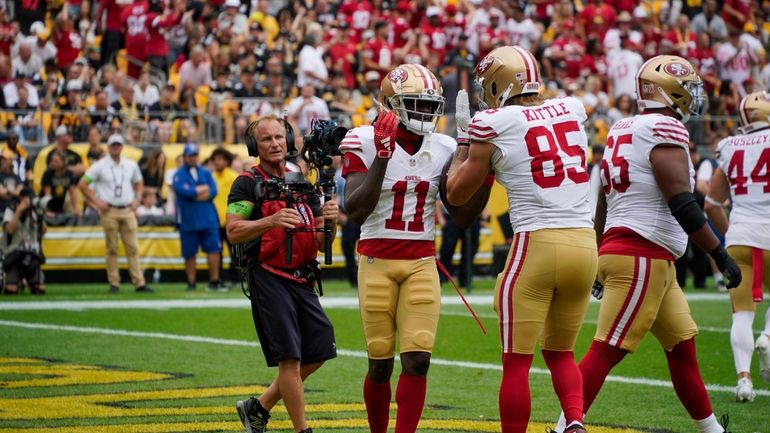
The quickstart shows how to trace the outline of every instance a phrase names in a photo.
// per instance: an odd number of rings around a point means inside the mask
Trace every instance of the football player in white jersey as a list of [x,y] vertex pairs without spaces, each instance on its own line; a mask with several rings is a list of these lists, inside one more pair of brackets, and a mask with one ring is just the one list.
[[[727,251],[738,263],[745,277],[738,287],[730,291],[733,315],[731,342],[738,379],[736,390],[736,401],[742,402],[753,401],[755,395],[749,373],[754,345],[753,336],[753,322],[757,303],[763,300],[762,285],[770,289],[770,94],[764,91],[752,93],[744,97],[739,106],[741,134],[722,140],[717,147],[718,166],[713,174],[705,206],[705,210],[717,229],[726,236]],[[765,381],[770,382],[770,309],[765,316],[765,328],[756,342],[760,363],[760,374]],[[732,201],[729,224],[722,205],[731,195]]]
[[[444,99],[439,82],[429,70],[419,64],[404,64],[395,68],[382,80],[379,101],[382,110],[373,126],[362,126],[349,131],[339,148],[345,153],[342,174],[346,178],[345,203],[349,217],[362,225],[358,249],[359,254],[358,295],[370,366],[364,381],[364,397],[371,433],[385,433],[388,427],[391,396],[390,379],[393,371],[396,342],[398,338],[402,370],[396,389],[396,433],[414,433],[421,416],[426,392],[426,380],[440,312],[440,286],[435,257],[435,204],[442,172],[447,168],[457,144],[453,138],[433,131],[443,111]],[[467,227],[486,204],[490,188],[486,187],[464,208],[448,208],[456,222]],[[467,126],[470,120],[466,93],[462,91],[458,97],[458,135],[467,137]]]
[[589,200],[589,176],[586,164],[587,139],[583,124],[587,118],[581,101],[571,97],[545,100],[539,95],[541,84],[537,62],[530,52],[518,46],[504,46],[491,51],[476,67],[476,81],[481,88],[481,98],[489,108],[476,114],[469,125],[470,146],[458,145],[458,151],[448,172],[447,193],[449,204],[461,205],[475,193],[490,170],[494,170],[497,181],[507,189],[514,240],[504,271],[498,275],[495,294],[495,308],[498,313],[503,352],[503,375],[499,393],[499,409],[503,433],[526,433],[531,411],[531,403],[528,376],[536,343],[540,341],[543,356],[551,372],[556,393],[569,421],[566,432],[584,433],[582,387],[580,373],[574,361],[573,348],[588,305],[590,290],[597,268],[597,250]]
[[[687,237],[712,256],[725,277],[728,289],[737,286],[741,279],[740,269],[715,237],[693,195],[694,171],[689,155],[689,134],[683,124],[692,115],[700,115],[705,101],[702,81],[691,64],[680,56],[655,56],[643,64],[636,75],[636,91],[641,114],[616,122],[609,131],[602,164],[603,193],[598,200],[595,225],[598,240],[600,236],[598,279],[593,291],[602,299],[596,333],[591,346],[579,365],[583,379],[584,408],[587,412],[610,371],[627,354],[635,351],[641,339],[649,332],[656,337],[664,350],[676,394],[701,433],[724,433],[724,428],[717,423],[698,366],[694,341],[697,330],[683,292],[676,281],[674,261],[686,250]],[[555,431],[563,429],[561,422]]]

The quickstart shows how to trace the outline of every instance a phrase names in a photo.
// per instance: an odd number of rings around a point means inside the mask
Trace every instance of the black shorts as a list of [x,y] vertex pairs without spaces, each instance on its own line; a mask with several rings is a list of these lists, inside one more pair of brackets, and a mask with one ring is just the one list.
[[319,299],[312,286],[291,281],[273,274],[256,265],[247,272],[253,318],[257,334],[268,366],[273,368],[281,361],[292,359],[299,359],[302,365],[319,363],[336,357],[336,347],[332,325],[320,304]]

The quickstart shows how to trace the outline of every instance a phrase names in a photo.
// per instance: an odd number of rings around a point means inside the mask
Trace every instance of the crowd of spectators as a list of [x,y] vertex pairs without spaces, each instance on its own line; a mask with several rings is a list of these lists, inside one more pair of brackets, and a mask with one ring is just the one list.
[[[74,141],[86,141],[91,127],[97,127],[103,140],[119,129],[129,143],[240,142],[245,125],[259,115],[285,113],[303,133],[312,117],[333,117],[346,127],[369,122],[376,113],[377,85],[386,72],[399,63],[421,63],[437,73],[444,87],[450,114],[457,89],[470,87],[469,75],[479,59],[498,45],[518,44],[532,51],[540,62],[549,95],[578,95],[589,109],[592,141],[600,144],[612,121],[635,110],[633,75],[644,60],[662,52],[681,55],[696,65],[707,84],[710,117],[693,128],[695,141],[706,146],[730,129],[722,127],[734,112],[740,96],[753,89],[768,88],[770,72],[765,53],[770,29],[770,2],[746,0],[540,0],[531,2],[503,0],[160,0],[67,0],[36,2],[0,1],[0,102],[8,111],[0,121],[0,134],[14,129],[23,144],[53,141],[59,124],[72,128]],[[443,130],[452,131],[451,115]]]

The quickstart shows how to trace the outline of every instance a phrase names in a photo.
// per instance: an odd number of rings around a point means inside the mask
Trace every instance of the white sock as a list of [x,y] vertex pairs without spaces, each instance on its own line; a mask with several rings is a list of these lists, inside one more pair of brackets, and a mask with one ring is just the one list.
[[713,275],[713,277],[716,283],[722,282],[723,280],[723,276],[721,272],[715,272]]
[[697,428],[700,433],[724,433],[725,431],[723,427],[718,423],[716,418],[713,413],[708,417],[701,420],[694,420]]
[[554,429],[555,432],[563,432],[566,428],[566,421],[565,417],[564,412],[561,412],[558,420],[556,425]]
[[766,335],[770,336],[770,308],[766,311],[765,318],[765,323],[764,332]]
[[735,366],[737,373],[750,372],[751,361],[754,348],[754,341],[752,328],[754,316],[754,312],[748,311],[738,311],[733,313],[733,317],[731,329],[731,344],[734,357]]

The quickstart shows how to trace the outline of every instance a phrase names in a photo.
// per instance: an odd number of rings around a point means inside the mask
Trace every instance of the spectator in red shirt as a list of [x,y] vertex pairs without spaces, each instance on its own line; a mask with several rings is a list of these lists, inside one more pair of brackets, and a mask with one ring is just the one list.
[[357,49],[355,44],[350,40],[349,36],[350,32],[348,23],[343,21],[338,24],[330,46],[328,50],[328,54],[331,60],[331,67],[332,71],[342,73],[349,89],[353,89],[356,87],[355,66]]
[[434,70],[443,63],[447,48],[447,35],[444,30],[444,26],[441,19],[441,9],[437,6],[429,6],[426,11],[426,20],[422,26],[419,46],[422,59],[424,59],[429,70]]
[[[169,49],[165,34],[166,30],[180,23],[187,5],[185,0],[177,0],[174,2],[173,9],[165,9],[163,0],[155,0],[150,3],[149,13],[147,15],[146,23],[148,36],[147,51],[147,56],[151,66],[155,67],[163,71],[167,71],[167,60]],[[191,15],[193,11],[191,10],[187,15]]]
[[751,9],[753,4],[758,4],[757,0],[725,0],[723,5],[722,16],[728,26],[732,26],[739,29],[743,29],[744,25],[748,22],[751,17]]
[[5,10],[5,6],[0,4],[0,53],[6,56],[10,56],[11,52],[11,46],[14,42],[16,35],[18,32],[18,24],[9,20]]
[[126,53],[128,57],[128,68],[127,75],[135,79],[139,77],[139,73],[147,60],[147,47],[148,43],[147,24],[147,15],[149,6],[146,0],[135,0],[134,4],[122,12],[121,22],[125,33],[125,43]]
[[[113,54],[117,52],[123,45],[122,23],[121,18],[124,9],[131,5],[131,0],[102,0],[99,5],[96,16],[97,29],[103,30],[103,36],[101,45],[102,53],[101,58],[103,63],[111,62]],[[105,14],[106,18],[102,19]]]
[[575,33],[575,25],[573,19],[565,19],[562,24],[562,32],[544,52],[545,67],[549,72],[548,76],[552,76],[552,69],[549,64],[563,61],[566,69],[566,76],[573,80],[579,77],[585,51],[585,46],[583,42]]
[[362,60],[364,71],[377,71],[380,75],[381,80],[391,70],[394,65],[394,54],[393,47],[387,42],[388,28],[388,22],[377,22],[374,28],[375,32],[375,36],[366,43],[362,52]]
[[692,56],[692,52],[696,46],[696,35],[691,29],[689,23],[689,18],[685,14],[680,14],[677,18],[674,28],[667,34],[662,47],[664,52],[687,58]]
[[698,74],[704,82],[704,87],[707,94],[711,94],[715,88],[718,81],[716,73],[716,67],[715,54],[712,48],[711,39],[708,32],[698,33],[696,48],[692,50],[688,59],[698,71]]
[[400,50],[407,44],[414,35],[411,24],[412,14],[412,10],[408,1],[402,0],[397,3],[395,11],[390,18],[390,22],[391,36],[389,40],[393,46],[394,50]]
[[553,14],[554,5],[557,3],[557,0],[532,0],[528,3],[531,3],[535,5],[535,21],[543,23],[544,28],[548,28],[551,23],[551,18]]
[[660,50],[659,50],[663,38],[661,30],[655,23],[653,17],[642,7],[637,7],[634,12],[634,18],[638,19],[641,23],[642,43],[642,50],[640,54],[642,54],[643,58],[648,59],[659,54]]
[[489,13],[490,25],[483,31],[479,35],[479,58],[483,58],[492,50],[500,46],[507,45],[509,34],[507,26],[501,24],[501,14],[497,13]]
[[447,51],[450,51],[458,47],[460,35],[464,33],[466,26],[465,14],[459,13],[457,7],[453,4],[448,4],[445,9],[445,18],[444,29],[448,37],[447,46]]
[[616,13],[612,6],[607,4],[602,0],[594,0],[591,4],[586,5],[582,12],[578,16],[580,26],[579,33],[584,37],[588,37],[594,35],[598,36],[599,40],[603,40],[607,31],[614,26],[616,18]]
[[82,46],[82,40],[79,34],[74,30],[72,20],[62,12],[57,19],[54,32],[54,44],[57,50],[56,58],[58,69],[65,70],[71,66],[80,54]]
[[339,8],[339,19],[347,21],[350,25],[351,29],[350,33],[351,39],[356,44],[360,42],[363,34],[368,28],[372,19],[373,7],[369,0],[345,0]]

